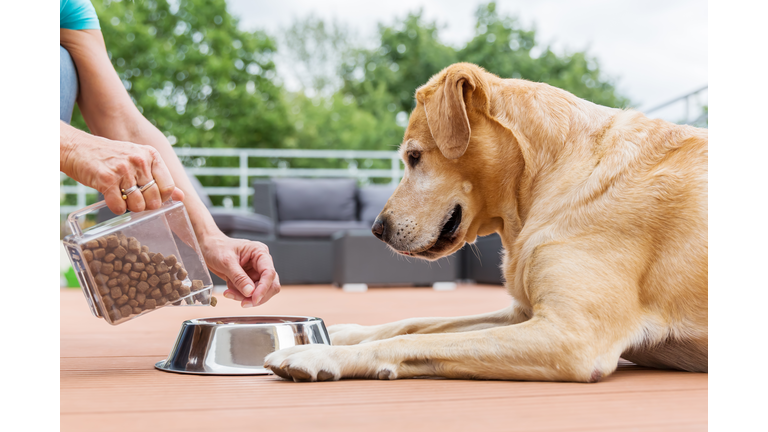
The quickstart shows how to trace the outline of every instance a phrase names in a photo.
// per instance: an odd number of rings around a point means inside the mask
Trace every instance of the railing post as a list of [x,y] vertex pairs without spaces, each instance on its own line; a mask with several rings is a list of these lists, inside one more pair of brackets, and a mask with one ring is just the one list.
[[396,155],[392,157],[391,162],[391,185],[396,186],[399,182],[399,174],[400,168],[399,170],[400,161],[399,157]]
[[240,160],[239,166],[240,170],[240,177],[239,184],[240,190],[239,194],[240,198],[240,206],[241,210],[246,211],[248,210],[248,155],[246,151],[241,151],[239,156]]
[[86,205],[86,187],[82,184],[78,182],[77,185],[77,207],[80,208],[84,208]]

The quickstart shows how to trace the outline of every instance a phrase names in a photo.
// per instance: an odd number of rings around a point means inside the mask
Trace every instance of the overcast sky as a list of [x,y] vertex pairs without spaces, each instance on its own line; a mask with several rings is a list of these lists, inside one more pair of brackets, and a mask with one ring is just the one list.
[[[640,1],[592,0],[503,0],[496,3],[500,12],[517,15],[526,26],[535,24],[538,42],[554,46],[555,51],[585,49],[600,60],[604,73],[618,79],[618,88],[641,109],[647,109],[708,84],[707,2],[700,0],[644,0]],[[425,17],[446,26],[439,34],[443,41],[460,47],[474,34],[474,13],[481,0],[391,0],[371,2],[340,0],[286,0],[278,1],[228,0],[230,12],[241,19],[241,27],[247,30],[262,29],[273,35],[289,25],[293,19],[310,14],[346,23],[363,36],[373,37],[379,22],[389,23],[411,11],[423,8]],[[656,113],[663,117],[679,115],[673,110],[666,113]]]

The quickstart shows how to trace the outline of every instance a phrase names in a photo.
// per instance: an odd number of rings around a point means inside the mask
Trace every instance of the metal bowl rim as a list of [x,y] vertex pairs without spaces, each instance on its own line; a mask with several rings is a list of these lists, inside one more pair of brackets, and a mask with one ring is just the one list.
[[[183,322],[184,325],[205,326],[239,326],[244,327],[257,326],[277,326],[303,324],[323,323],[322,319],[317,317],[305,316],[277,315],[258,315],[250,316],[211,317],[190,319]],[[256,320],[265,318],[280,319],[293,319],[296,321],[282,322],[230,322],[218,323],[214,321],[234,320],[237,319]]]

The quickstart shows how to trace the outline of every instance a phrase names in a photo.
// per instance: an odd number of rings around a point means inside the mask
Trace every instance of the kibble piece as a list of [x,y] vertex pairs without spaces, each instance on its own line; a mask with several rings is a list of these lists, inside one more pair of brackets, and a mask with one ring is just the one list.
[[99,248],[99,245],[97,241],[95,240],[90,240],[92,241],[88,241],[85,245],[85,247],[91,249],[95,249]]
[[95,277],[97,284],[102,285],[106,284],[110,278],[109,277],[109,276],[102,274],[97,274]]
[[202,289],[203,289],[204,285],[202,281],[200,280],[193,280],[192,283],[192,291],[198,291]]
[[145,269],[146,270],[148,274],[153,275],[156,273],[156,269],[154,265],[147,265]]
[[133,308],[130,306],[126,304],[121,307],[120,308],[120,312],[123,318],[130,316],[133,311]]
[[141,252],[143,253],[139,254],[139,258],[141,261],[142,262],[146,264],[150,263],[151,259],[148,254],[147,252]]
[[147,298],[144,304],[145,309],[153,309],[156,307],[157,303],[156,304],[156,299],[152,298],[149,298],[148,300]]
[[177,289],[177,290],[182,297],[186,296],[190,294],[190,289],[188,286],[182,285]]
[[128,253],[124,258],[125,261],[131,263],[131,264],[136,263],[138,259],[138,255],[134,253]]
[[154,299],[158,299],[162,297],[162,294],[159,288],[156,288],[150,292],[150,296]]
[[128,247],[128,240],[127,238],[123,233],[119,234],[120,243],[120,247],[124,248],[126,251]]
[[136,314],[140,314],[143,310],[139,307],[134,307],[133,309],[133,313]]
[[119,278],[118,276],[118,281],[120,285],[127,286],[130,281],[130,279],[128,276],[124,274],[120,274]]
[[119,258],[121,259],[128,253],[126,249],[122,246],[116,248],[113,253]]
[[135,300],[139,306],[143,306],[145,303],[146,299],[146,295],[143,293],[140,292],[136,294]]
[[119,306],[123,305],[127,303],[129,299],[127,295],[122,295],[114,302]]
[[132,287],[136,287],[138,285],[139,281],[134,279],[131,279],[128,284],[128,286]]
[[181,281],[175,280],[174,280],[171,282],[173,286],[174,291],[175,290],[179,290],[182,285]]
[[127,249],[131,252],[135,254],[137,254],[141,252],[141,246],[140,242],[136,239],[132,237],[128,239],[128,247]]
[[82,255],[86,262],[91,262],[93,259],[93,253],[91,250],[87,249],[84,249]]
[[100,273],[101,267],[102,267],[102,263],[103,262],[96,260],[90,262],[89,266],[91,270],[91,272],[95,274]]
[[110,295],[110,288],[106,286],[102,285],[99,285],[98,287],[98,291],[101,296],[107,296],[109,293]]
[[174,264],[171,269],[171,273],[177,274],[176,273],[182,268],[181,264],[177,262],[177,263]]
[[112,249],[117,247],[119,245],[119,241],[117,235],[111,235],[106,237],[107,243],[107,247]]
[[106,308],[110,308],[114,305],[114,301],[111,297],[105,296],[101,298],[104,305]]
[[110,275],[114,270],[114,266],[110,263],[103,263],[101,267],[100,272],[103,274]]
[[129,298],[130,299],[134,299],[136,295],[137,291],[135,287],[130,287],[127,294]]
[[217,304],[217,298],[214,296],[212,296],[210,300],[210,306],[215,307]]
[[164,262],[162,262],[156,265],[156,272],[159,274],[164,274],[168,272],[169,268]]
[[145,271],[143,271],[140,276],[139,279],[141,281],[146,281],[148,278],[148,273]]
[[130,287],[126,284],[127,285],[121,285],[120,288],[122,293],[126,295],[127,295]]
[[148,283],[144,281],[140,281],[137,285],[137,289],[140,293],[144,293],[145,292],[149,289],[149,285]]
[[143,262],[137,261],[132,265],[133,270],[140,272],[145,270],[145,265]]
[[144,253],[148,253],[149,251],[149,247],[145,245],[142,245],[141,248],[141,252]]
[[108,263],[113,262],[116,258],[116,256],[112,253],[108,253],[110,254],[106,254],[103,258],[103,261]]
[[153,263],[158,264],[162,262],[163,262],[164,258],[162,254],[160,253],[156,253],[150,257]]
[[96,239],[97,243],[98,242],[100,248],[106,248],[107,246],[107,241],[105,237],[101,237]]
[[109,279],[107,283],[107,286],[110,288],[112,288],[118,285],[118,280],[116,279]]
[[179,299],[180,297],[179,293],[175,291],[172,291],[168,296],[168,297],[170,301],[175,301]]
[[169,283],[167,283],[163,285],[162,284],[161,291],[163,295],[167,295],[171,294],[172,291],[173,293],[172,285]]
[[136,271],[130,271],[128,274],[131,279],[134,280],[139,280],[140,276],[140,272]]
[[132,307],[137,307],[138,305],[138,301],[134,299],[132,299],[128,301],[128,305],[130,305]]
[[116,279],[120,276],[120,273],[115,271],[113,271],[109,276],[109,278]]
[[147,281],[148,282],[150,286],[155,287],[159,283],[160,279],[157,275],[153,275],[149,277]]
[[122,261],[120,260],[116,260],[112,263],[114,267],[115,272],[116,271],[121,271],[122,269]]
[[110,295],[111,295],[113,299],[119,299],[122,295],[122,291],[120,287],[118,286],[114,286],[116,287],[111,288]]
[[173,267],[177,262],[177,258],[175,257],[176,256],[172,254],[166,257],[165,256],[164,262],[168,265],[166,266]]
[[179,270],[176,277],[180,280],[185,280],[187,276],[188,273],[183,268]]
[[123,263],[121,271],[126,274],[130,274],[130,272],[132,268],[132,264],[130,263]]
[[170,283],[171,279],[171,277],[169,273],[165,273],[161,275],[160,275],[159,279],[161,284],[166,284]]
[[168,298],[164,296],[159,299],[158,300],[158,305],[164,305],[168,303]]
[[96,248],[98,249],[94,249],[93,254],[94,252],[94,258],[99,260],[103,259],[106,254],[106,250],[103,248]]
[[110,321],[113,322],[120,320],[122,317],[121,313],[119,310],[113,309],[109,311],[109,313]]

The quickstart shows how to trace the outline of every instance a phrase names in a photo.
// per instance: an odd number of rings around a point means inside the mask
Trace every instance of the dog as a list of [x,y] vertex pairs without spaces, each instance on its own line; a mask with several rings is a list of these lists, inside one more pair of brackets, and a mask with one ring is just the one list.
[[480,236],[498,232],[503,243],[503,276],[513,304],[497,312],[457,318],[416,318],[376,326],[336,325],[328,327],[333,345],[303,345],[274,352],[265,358],[265,366],[281,377],[298,381],[319,381],[358,378],[394,379],[429,376],[457,379],[476,379],[597,382],[615,371],[620,357],[643,366],[707,373],[708,367],[708,130],[649,119],[640,112],[602,107],[546,84],[500,78],[473,64],[457,63],[442,70],[416,91],[416,103],[399,150],[406,167],[402,180],[373,225],[372,232],[400,254],[432,260],[449,255]]

